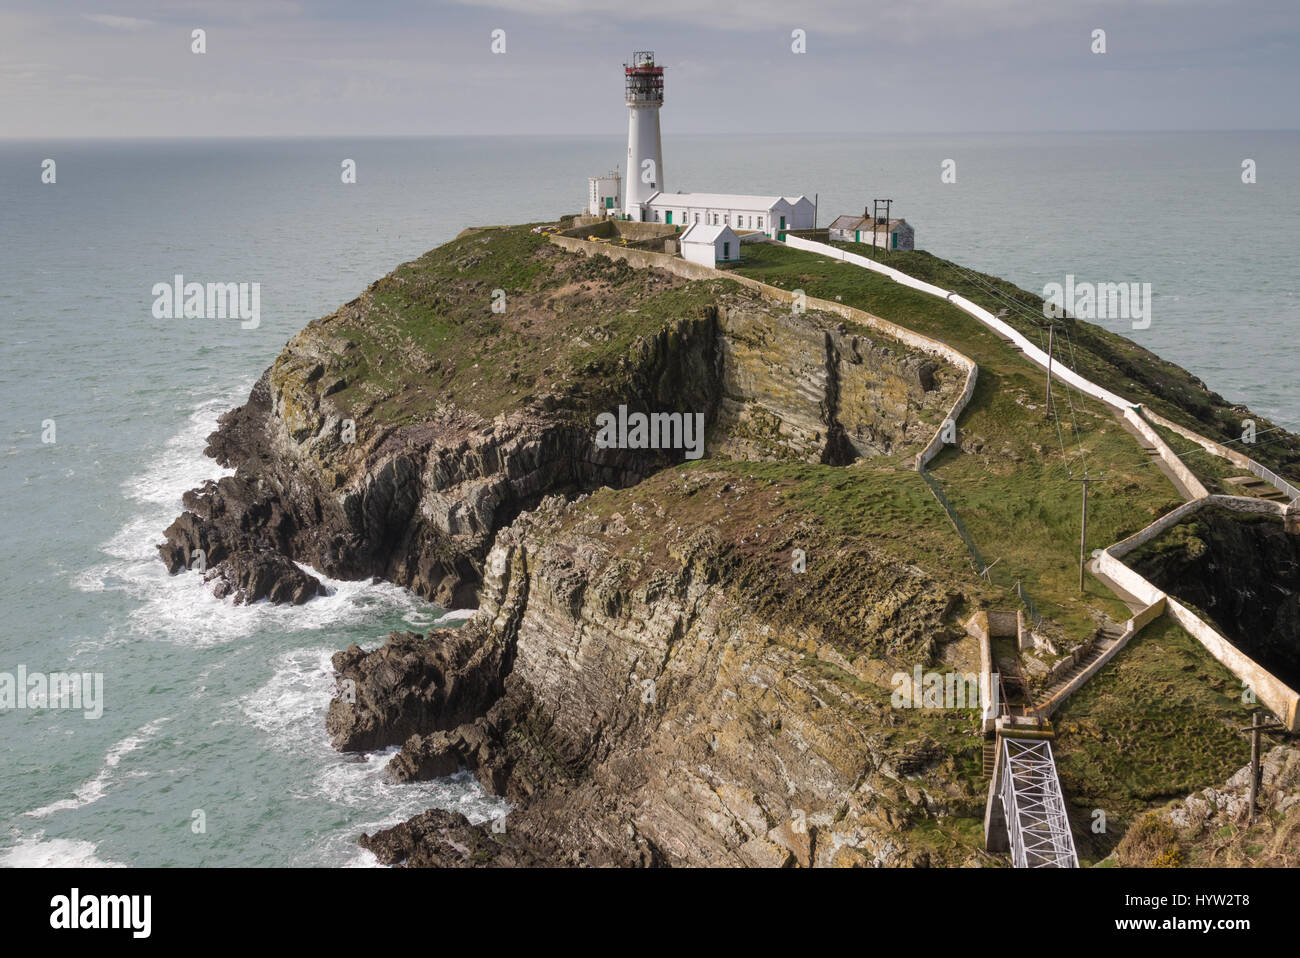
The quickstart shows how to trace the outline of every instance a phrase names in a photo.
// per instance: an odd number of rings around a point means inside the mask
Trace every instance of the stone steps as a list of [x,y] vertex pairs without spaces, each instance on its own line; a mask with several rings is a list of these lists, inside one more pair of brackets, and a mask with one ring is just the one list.
[[1224,483],[1235,487],[1247,495],[1276,502],[1289,502],[1289,497],[1271,484],[1256,476],[1250,475],[1225,478]]
[[1051,701],[1081,673],[1089,669],[1099,659],[1113,648],[1124,634],[1123,626],[1108,625],[1102,628],[1101,635],[1088,652],[1071,668],[1039,696],[1039,701],[1045,704]]

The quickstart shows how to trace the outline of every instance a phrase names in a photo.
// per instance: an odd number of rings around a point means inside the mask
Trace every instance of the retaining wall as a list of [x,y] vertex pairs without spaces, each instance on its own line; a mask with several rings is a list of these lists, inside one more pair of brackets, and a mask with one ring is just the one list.
[[1080,688],[1114,658],[1144,626],[1165,612],[1166,600],[1162,598],[1145,608],[1127,621],[1124,633],[1104,652],[1085,669],[1080,672],[1050,698],[1033,709],[1035,714],[1049,719],[1069,696]]
[[1271,710],[1293,732],[1299,730],[1297,711],[1300,704],[1300,695],[1257,663],[1234,645],[1224,636],[1176,599],[1169,597],[1167,601],[1167,613],[1183,628],[1195,637],[1223,665],[1255,691],[1256,698]]
[[1256,461],[1236,450],[1202,436],[1189,429],[1150,410],[1144,408],[1143,413],[1149,420],[1173,431],[1187,439],[1198,444],[1207,451],[1229,461],[1238,467],[1248,471],[1272,485],[1293,500],[1300,499],[1300,489],[1290,483]]
[[989,612],[979,611],[974,613],[965,625],[966,632],[978,640],[980,657],[981,689],[989,690],[989,699],[982,703],[981,729],[985,733],[993,732],[996,728],[997,710],[995,702],[997,685],[993,677],[993,662],[989,624]]
[[1282,515],[1285,508],[1280,503],[1244,497],[1211,495],[1187,503],[1161,517],[1139,532],[1101,551],[1096,560],[1096,568],[1126,590],[1145,602],[1164,602],[1167,614],[1206,648],[1214,658],[1255,691],[1256,697],[1284,722],[1292,732],[1300,730],[1300,695],[1239,649],[1206,621],[1122,562],[1121,558],[1196,512],[1211,506],[1218,506],[1245,513]]
[[[786,245],[864,267],[888,276],[901,284],[945,299],[1019,347],[1030,361],[1046,370],[1048,363],[1047,354],[1018,331],[985,309],[955,293],[916,279],[897,269],[823,243],[787,235]],[[1269,483],[1292,499],[1300,499],[1300,489],[1283,479],[1263,465],[1148,410],[1143,411],[1150,419],[1197,443],[1210,452],[1229,460]],[[1135,407],[1133,403],[1091,382],[1072,370],[1053,360],[1051,374],[1085,394],[1097,399],[1125,415]],[[1164,461],[1178,473],[1186,472],[1191,478],[1189,489],[1200,490],[1199,495],[1206,494],[1204,486],[1190,472],[1163,439],[1147,425],[1148,437]]]
[[1149,442],[1155,447],[1161,459],[1182,483],[1193,499],[1201,499],[1210,493],[1199,479],[1174,452],[1137,409],[1130,407],[1123,409],[1123,417]]
[[[1156,414],[1150,412],[1089,381],[1071,369],[1052,362],[1052,375],[1120,412],[1154,448],[1194,498],[1135,535],[1101,552],[1096,566],[1120,586],[1147,604],[1140,616],[1130,620],[1126,636],[1079,677],[1079,685],[1113,656],[1127,639],[1155,616],[1153,609],[1161,608],[1205,646],[1215,658],[1255,689],[1257,697],[1278,715],[1293,732],[1297,730],[1299,695],[1252,660],[1207,623],[1122,563],[1119,558],[1200,508],[1213,503],[1242,511],[1284,513],[1282,505],[1264,500],[1212,495],[1146,420],[1142,414],[1262,478],[1294,500],[1300,497],[1300,490],[1259,463]],[[891,277],[902,285],[944,298],[1020,348],[1029,360],[1046,370],[1049,360],[1047,354],[1011,326],[963,296],[916,279],[896,269],[823,243],[787,235],[785,242],[789,246],[858,265]]]
[[1280,503],[1269,500],[1215,494],[1192,500],[1165,514],[1137,533],[1108,547],[1105,552],[1117,558],[1126,555],[1192,514],[1212,505],[1216,505],[1233,511],[1259,514],[1284,515],[1285,507]]

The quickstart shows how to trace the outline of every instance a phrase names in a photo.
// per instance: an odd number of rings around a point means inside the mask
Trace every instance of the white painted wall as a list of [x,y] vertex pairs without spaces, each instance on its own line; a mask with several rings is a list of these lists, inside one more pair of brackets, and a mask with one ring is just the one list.
[[683,259],[713,268],[718,262],[739,260],[740,238],[728,227],[724,227],[713,240],[703,240],[693,237],[688,233],[683,234],[680,245]]
[[617,176],[589,177],[587,213],[591,215],[602,215],[607,211],[603,201],[607,197],[613,198],[613,203],[608,212],[617,214],[622,198],[621,177]]
[[694,202],[691,194],[665,194],[654,199],[647,213],[647,222],[667,223],[666,212],[671,210],[673,225],[690,225],[697,221],[706,224],[724,224],[735,230],[760,230],[774,239],[780,230],[781,216],[786,218],[785,230],[814,228],[815,206],[805,198],[793,205],[783,198],[778,198],[771,206],[759,207],[735,202],[727,203],[725,194],[717,198],[725,202],[705,205]]
[[[733,229],[756,230],[760,229],[771,235],[771,211],[767,209],[736,206],[704,206],[672,201],[674,196],[670,194],[662,201],[656,200],[646,221],[665,223],[667,211],[671,210],[673,225],[693,225],[697,214],[702,224],[724,223]],[[756,223],[760,217],[764,223],[761,227]]]
[[[664,189],[664,177],[660,125],[660,109],[658,105],[637,104],[629,106],[629,128],[627,166],[625,174],[625,189],[624,212],[634,220],[641,220],[642,205],[655,193]],[[654,180],[650,183],[643,182],[642,164],[646,159],[654,160]]]

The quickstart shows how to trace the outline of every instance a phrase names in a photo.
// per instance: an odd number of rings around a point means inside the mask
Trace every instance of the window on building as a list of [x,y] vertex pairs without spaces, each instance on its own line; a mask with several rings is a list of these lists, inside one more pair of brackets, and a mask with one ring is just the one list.
[[763,223],[763,217],[757,217],[757,228],[762,229],[764,224]]
[[729,241],[724,241],[723,246],[723,260],[730,260],[730,245]]

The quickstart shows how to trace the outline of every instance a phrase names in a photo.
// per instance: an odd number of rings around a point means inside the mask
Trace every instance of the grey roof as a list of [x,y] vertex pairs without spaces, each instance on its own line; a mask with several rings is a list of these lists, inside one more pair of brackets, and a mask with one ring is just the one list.
[[[869,216],[865,217],[858,215],[847,215],[839,217],[830,224],[830,229],[854,230],[870,231],[873,227],[873,218]],[[874,224],[877,232],[907,223],[901,218],[894,218],[885,223]]]
[[784,197],[774,196],[711,193],[670,193],[660,192],[647,200],[647,205],[659,207],[688,206],[721,209],[741,209],[767,212],[778,203],[784,201]]
[[712,225],[701,223],[693,224],[681,234],[680,242],[702,243],[713,244],[724,234],[736,235],[727,225]]

